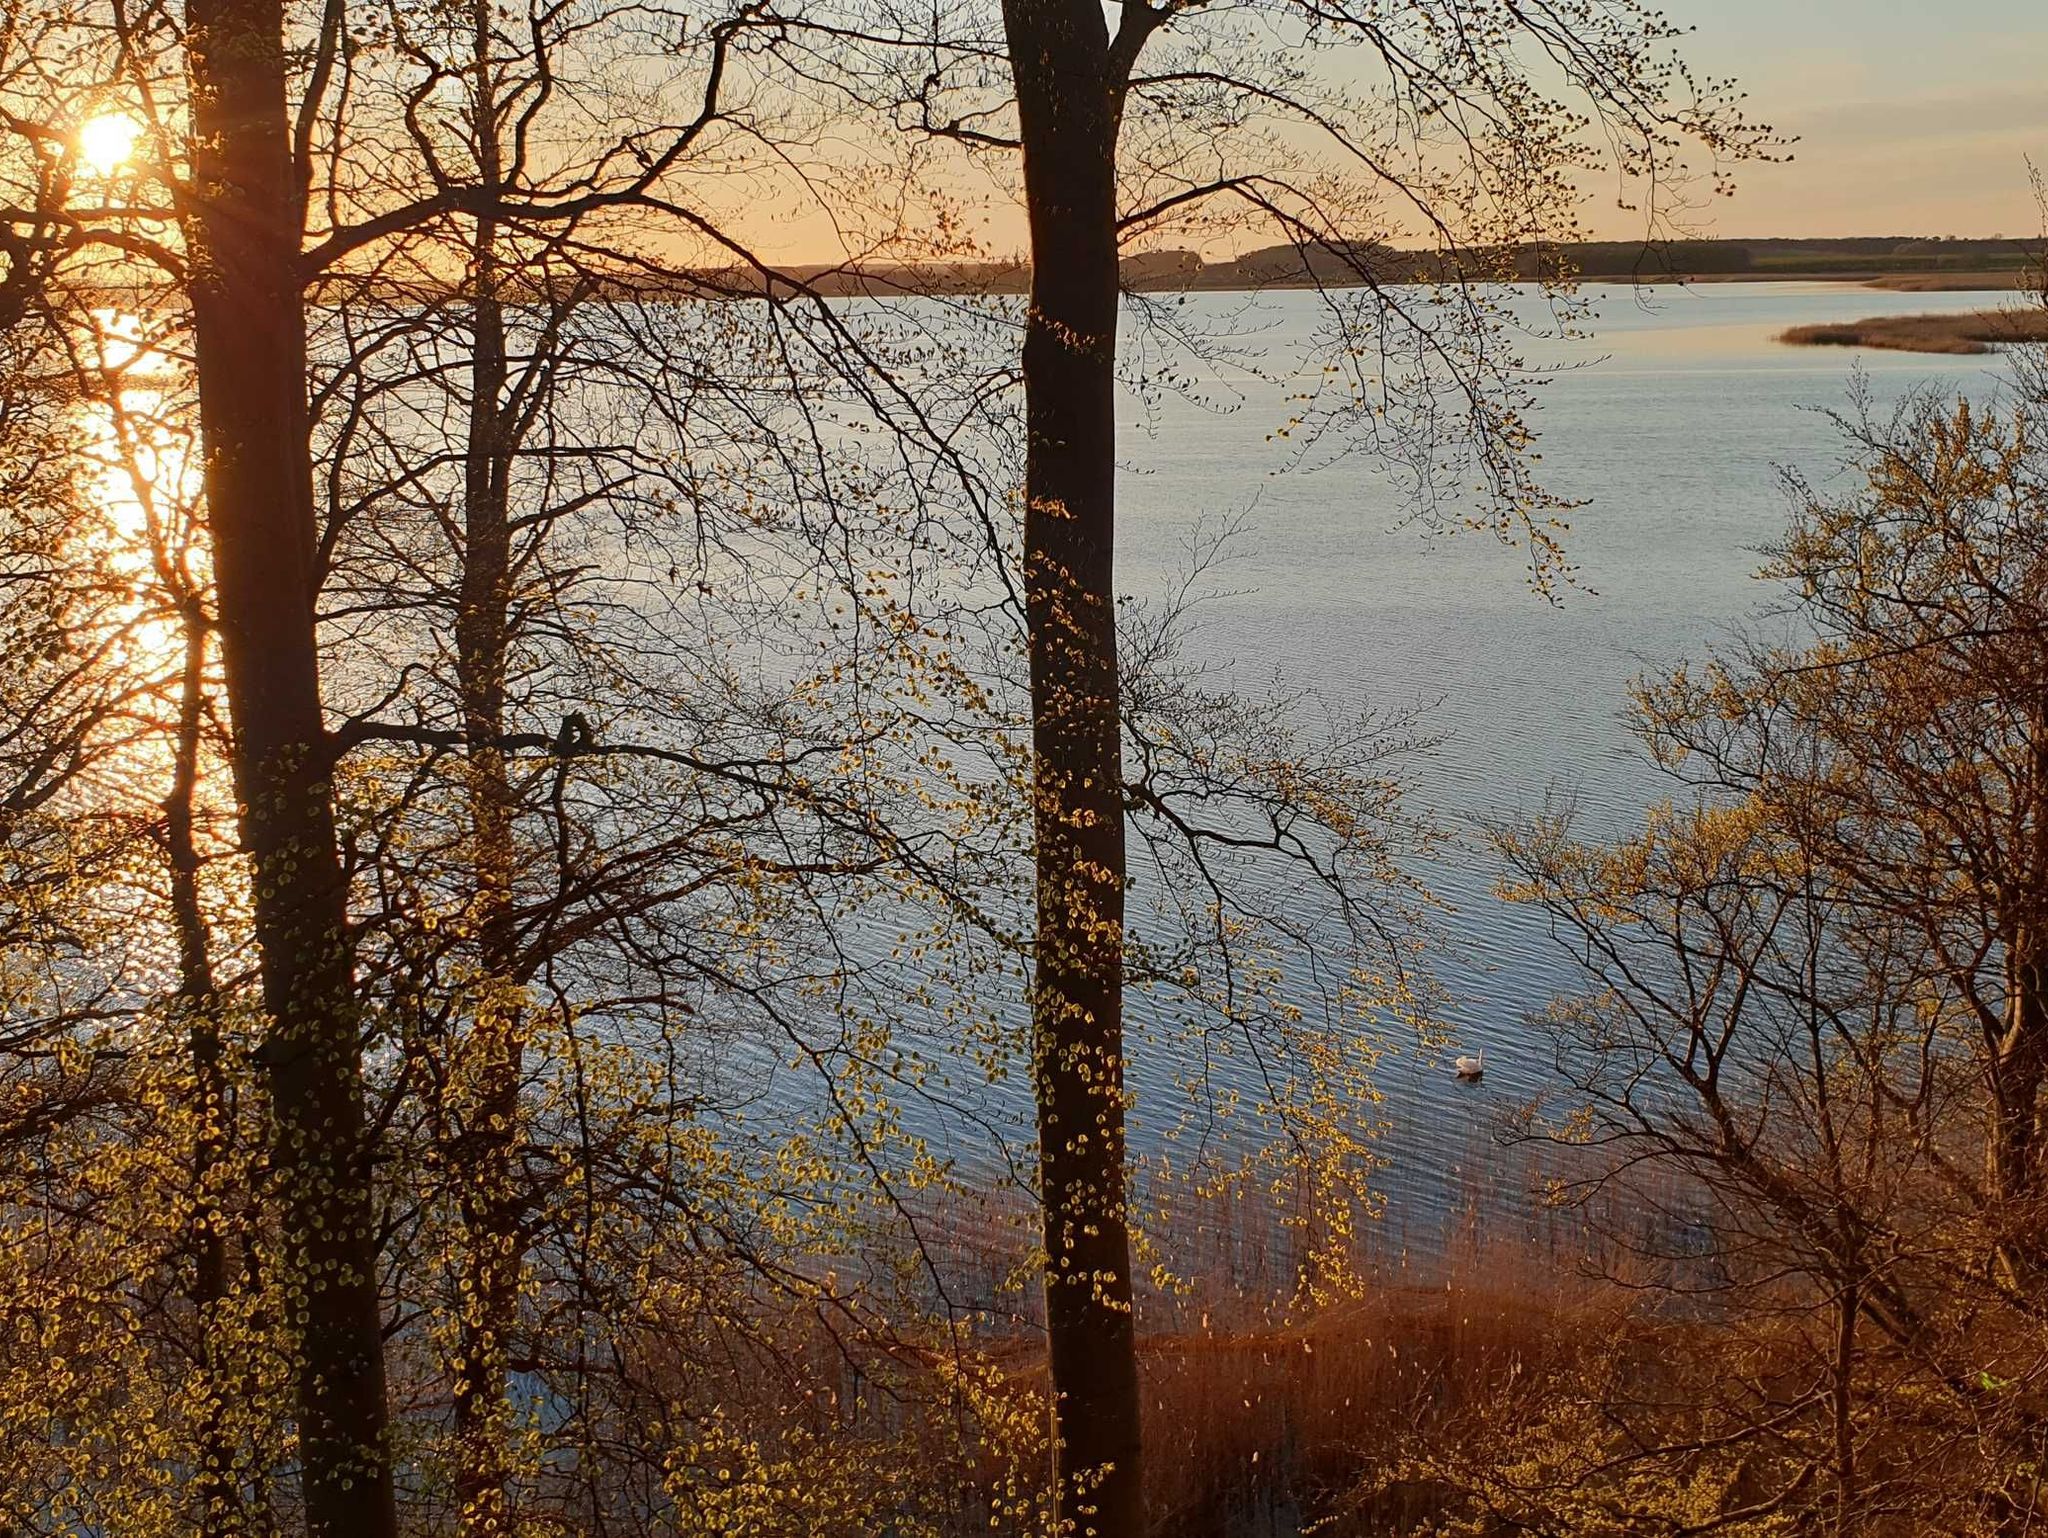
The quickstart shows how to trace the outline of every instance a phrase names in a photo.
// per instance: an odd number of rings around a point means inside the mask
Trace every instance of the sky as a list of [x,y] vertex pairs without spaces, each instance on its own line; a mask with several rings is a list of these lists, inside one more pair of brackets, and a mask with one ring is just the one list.
[[1756,117],[1800,138],[1791,165],[1744,169],[1735,199],[1715,204],[1707,232],[1721,237],[1885,234],[2020,237],[2040,232],[2027,177],[2028,156],[2048,173],[2048,4],[2041,0],[1662,0],[1668,18],[1699,28],[1685,51],[1698,71],[1738,77]]
[[[1789,164],[1739,167],[1736,195],[1684,211],[1682,233],[1716,238],[1881,235],[2035,238],[2043,228],[2028,179],[2029,158],[2048,174],[2048,0],[1650,0],[1671,21],[1697,29],[1679,47],[1696,74],[1734,78],[1747,93],[1749,115],[1796,139]],[[842,244],[824,215],[811,209],[774,216],[749,230],[759,249],[777,260],[828,260]],[[1021,211],[980,183],[963,181],[959,186],[988,253],[1022,253],[1026,240]],[[1638,239],[1644,232],[1641,214],[1615,208],[1610,186],[1589,192],[1582,225],[1593,238]]]

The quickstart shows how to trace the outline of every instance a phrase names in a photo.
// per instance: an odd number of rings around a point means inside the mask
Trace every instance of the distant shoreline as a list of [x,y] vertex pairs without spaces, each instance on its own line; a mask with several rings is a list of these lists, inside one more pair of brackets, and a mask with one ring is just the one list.
[[[1122,264],[1124,290],[1136,294],[1227,293],[1321,289],[1340,291],[1375,286],[1396,287],[1462,281],[1478,284],[1528,283],[1561,277],[1577,283],[1643,286],[1743,283],[1831,282],[1902,292],[2013,291],[2034,282],[2036,269],[2019,260],[1929,270],[1876,260],[1858,266],[1843,258],[1781,259],[1765,265],[1735,266],[1724,252],[1690,263],[1678,252],[1637,253],[1637,263],[1628,266],[1605,251],[1594,261],[1576,260],[1573,254],[1475,259],[1460,271],[1432,254],[1393,252],[1358,254],[1276,248],[1226,262],[1205,262],[1191,253],[1156,253],[1127,257]],[[802,293],[834,297],[1018,296],[1029,292],[1030,270],[1016,263],[938,263],[927,266],[890,265],[789,269],[773,277],[707,274],[707,286],[729,295],[739,288],[785,296]]]
[[[1405,250],[1369,242],[1275,246],[1213,261],[1186,249],[1132,253],[1120,262],[1122,284],[1129,294],[1252,294],[1270,290],[1330,290],[1466,283],[1481,287],[1555,281],[1636,286],[1798,282],[1848,284],[1901,292],[2010,292],[2034,279],[2046,254],[2034,244],[2000,240],[1855,239],[1587,243],[1447,253]],[[697,302],[800,297],[877,299],[1020,296],[1029,292],[1030,269],[1015,260],[803,264],[775,267],[681,268],[662,273],[516,268],[501,277],[500,296],[511,302]],[[350,295],[402,306],[463,302],[458,284],[430,278],[395,284],[386,274],[327,273],[312,286],[316,303]],[[106,291],[109,304],[132,302],[118,285]]]
[[[1453,251],[1406,250],[1372,241],[1339,241],[1272,246],[1213,261],[1197,251],[1176,249],[1131,253],[1119,264],[1125,289],[1134,293],[1253,292],[1268,289],[1333,289],[1456,282],[1487,284],[1569,279],[1584,283],[1638,284],[1817,281],[1860,283],[1896,291],[1997,291],[2018,288],[2048,257],[2036,242],[1857,236],[1839,239],[1690,240],[1662,242],[1591,242]],[[707,274],[701,276],[764,292],[867,296],[1025,293],[1030,269],[1020,261],[805,264],[771,275]]]

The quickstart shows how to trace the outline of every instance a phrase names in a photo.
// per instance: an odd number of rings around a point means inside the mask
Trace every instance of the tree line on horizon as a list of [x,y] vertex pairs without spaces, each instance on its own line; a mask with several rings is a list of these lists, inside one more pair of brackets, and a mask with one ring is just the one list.
[[[1266,245],[1221,257],[1171,245],[1126,253],[1119,262],[1124,288],[1130,292],[1263,291],[1277,288],[1369,286],[1374,283],[1437,284],[1454,281],[1542,283],[1563,274],[1579,280],[1655,283],[1698,277],[1880,277],[1921,273],[2024,278],[2040,264],[2038,242],[2008,239],[1880,237],[1730,239],[1670,237],[1654,239],[1528,243],[1503,250],[1437,250],[1352,238]],[[1010,261],[952,261],[900,265],[806,265],[792,270],[811,285],[836,293],[882,296],[902,293],[1023,292],[1029,278],[1029,261],[1023,257]]]
[[[2023,280],[2040,265],[2038,242],[2009,239],[1878,237],[1729,239],[1668,237],[1627,241],[1571,241],[1445,252],[1331,233],[1304,244],[1290,241],[1219,256],[1184,247],[1151,245],[1119,255],[1119,274],[1124,293],[1257,292],[1294,288],[1508,282],[1540,285],[1561,280],[1663,283],[1702,277],[1899,277],[1921,274]],[[582,275],[594,293],[694,300],[813,296],[884,298],[951,295],[1022,296],[1030,287],[1029,255],[994,257],[970,248],[919,256],[873,255],[832,262],[786,262],[645,270],[625,261]],[[544,273],[508,274],[508,298],[527,303],[553,296],[520,287],[544,280]],[[388,296],[400,302],[418,295],[414,284],[394,287]]]

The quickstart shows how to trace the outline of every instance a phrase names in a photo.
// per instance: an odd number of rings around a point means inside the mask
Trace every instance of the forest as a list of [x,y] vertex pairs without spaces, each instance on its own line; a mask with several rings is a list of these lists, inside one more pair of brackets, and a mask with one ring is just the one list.
[[[1572,600],[1574,499],[1546,479],[1531,339],[1588,325],[1580,270],[1672,271],[1706,208],[1789,147],[1640,0],[742,0],[0,0],[0,1535],[45,1538],[610,1538],[614,1535],[2000,1535],[2041,1531],[2048,1443],[2048,360],[2015,346],[1977,398],[1927,388],[1837,413],[1840,474],[1783,480],[1788,520],[1763,569],[1784,623],[1640,680],[1629,728],[1669,792],[1619,841],[1586,833],[1565,802],[1483,831],[1504,895],[1542,917],[1575,986],[1528,1023],[1561,1088],[1501,1124],[1573,1254],[1483,1244],[1416,1285],[1383,1265],[1388,1063],[1448,1047],[1439,957],[1460,923],[1427,874],[1452,829],[1428,805],[1429,708],[1219,674],[1195,645],[1212,542],[1165,593],[1119,586],[1119,509],[1159,401],[1229,408],[1233,377],[1271,384],[1283,454],[1393,488],[1413,535],[1496,545],[1535,605]],[[1261,361],[1185,296],[1219,269],[1297,292],[1313,323]],[[1592,243],[1589,209],[1618,192],[1641,241]]]

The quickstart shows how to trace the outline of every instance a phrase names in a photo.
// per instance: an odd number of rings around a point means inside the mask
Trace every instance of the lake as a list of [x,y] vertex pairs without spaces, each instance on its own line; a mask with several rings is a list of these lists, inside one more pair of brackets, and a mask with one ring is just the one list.
[[[1818,482],[1839,465],[1840,445],[1819,410],[1846,404],[1852,367],[1864,369],[1879,400],[1922,382],[1953,391],[1993,386],[1996,359],[1783,346],[1773,338],[1792,324],[1993,307],[2011,295],[1894,293],[1850,284],[1804,283],[1589,288],[1599,310],[1592,342],[1535,344],[1531,361],[1588,362],[1547,385],[1538,419],[1548,487],[1589,504],[1572,515],[1567,547],[1579,581],[1550,604],[1530,590],[1521,556],[1482,535],[1427,536],[1399,526],[1404,511],[1391,487],[1351,462],[1278,474],[1284,450],[1266,440],[1284,414],[1277,391],[1222,414],[1170,398],[1122,439],[1120,582],[1131,594],[1159,593],[1173,578],[1194,525],[1242,514],[1246,532],[1202,613],[1194,653],[1253,688],[1279,670],[1346,706],[1429,703],[1442,743],[1412,767],[1420,801],[1468,837],[1424,874],[1454,909],[1447,924],[1464,949],[1441,964],[1458,1045],[1487,1052],[1483,1085],[1456,1085],[1442,1055],[1408,1052],[1390,1060],[1382,1077],[1390,1117],[1387,1230],[1426,1249],[1443,1217],[1474,1202],[1514,1208],[1526,1161],[1489,1143],[1491,1113],[1554,1082],[1548,1045],[1525,1019],[1576,980],[1537,915],[1494,899],[1495,863],[1469,834],[1473,819],[1526,812],[1555,790],[1575,798],[1586,834],[1624,835],[1670,786],[1646,768],[1621,719],[1630,678],[1688,656],[1757,615],[1770,590],[1754,579],[1758,547],[1781,533],[1788,508],[1773,467],[1794,464]],[[1315,318],[1314,296],[1289,292],[1261,298],[1247,317],[1242,296],[1199,296],[1278,361],[1299,345]]]

